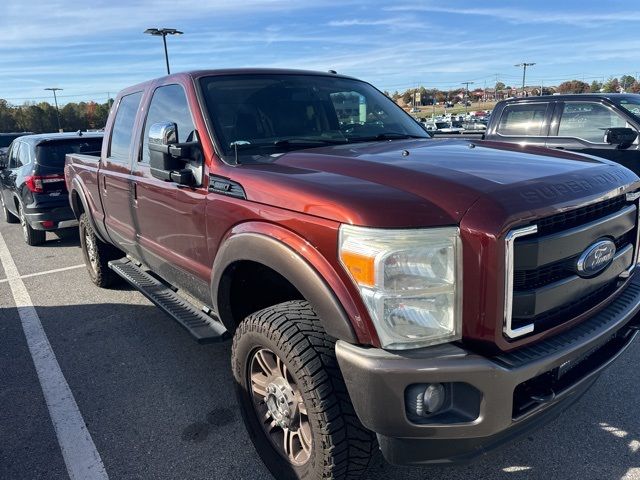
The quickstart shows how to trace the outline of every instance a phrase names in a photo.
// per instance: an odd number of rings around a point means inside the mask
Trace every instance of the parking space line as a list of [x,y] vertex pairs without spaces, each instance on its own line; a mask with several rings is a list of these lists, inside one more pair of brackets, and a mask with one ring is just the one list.
[[20,276],[16,277],[10,277],[0,280],[0,283],[5,283],[10,281],[14,279],[24,279],[44,275],[62,272],[70,270],[77,269],[85,267],[85,264],[79,264],[77,265],[49,270]]
[[29,349],[66,466],[69,476],[73,480],[107,480],[108,476],[103,463],[79,410],[72,392],[62,372],[25,285],[20,276],[2,235],[0,233],[0,257],[20,318]]

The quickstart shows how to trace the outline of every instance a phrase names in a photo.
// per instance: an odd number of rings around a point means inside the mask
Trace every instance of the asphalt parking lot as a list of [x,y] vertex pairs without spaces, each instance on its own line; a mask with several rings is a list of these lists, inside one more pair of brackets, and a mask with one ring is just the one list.
[[[244,429],[236,405],[229,365],[229,344],[198,346],[190,336],[137,292],[124,285],[110,291],[94,287],[85,271],[77,237],[60,239],[51,233],[42,247],[28,247],[23,242],[19,225],[0,224],[0,235],[35,308],[45,334],[109,479],[257,479],[270,477],[257,456]],[[516,443],[489,454],[466,466],[403,468],[387,465],[378,455],[367,477],[373,479],[582,479],[640,479],[640,342],[636,342],[578,403],[555,422]],[[70,476],[42,389],[27,342],[10,283],[3,264],[0,275],[0,479],[64,479]]]

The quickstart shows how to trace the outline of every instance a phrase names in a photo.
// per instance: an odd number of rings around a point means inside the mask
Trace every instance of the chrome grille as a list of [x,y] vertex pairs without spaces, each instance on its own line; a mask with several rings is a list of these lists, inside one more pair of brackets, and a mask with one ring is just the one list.
[[[540,332],[575,318],[606,300],[619,287],[635,266],[638,254],[638,206],[623,195],[539,220],[535,224],[513,230],[506,236],[504,334],[514,340],[528,334]],[[577,258],[593,243],[604,238],[613,241],[616,247],[616,254],[610,264],[594,277],[580,276],[576,268]]]

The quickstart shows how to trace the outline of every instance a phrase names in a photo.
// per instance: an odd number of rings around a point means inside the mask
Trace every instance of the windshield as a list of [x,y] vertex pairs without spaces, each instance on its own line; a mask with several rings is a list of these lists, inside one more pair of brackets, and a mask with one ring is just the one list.
[[209,115],[220,147],[227,156],[238,156],[239,162],[256,161],[270,161],[269,157],[289,150],[375,140],[392,140],[402,138],[429,138],[428,134],[408,115],[391,100],[370,85],[360,81],[335,77],[315,75],[253,74],[249,75],[214,76],[201,78],[201,85]]
[[102,144],[102,138],[99,137],[95,138],[84,138],[61,141],[49,142],[41,144],[36,146],[36,155],[37,163],[44,166],[52,167],[63,168],[65,163],[65,155],[69,153],[93,153],[100,152]]
[[640,95],[638,99],[632,98],[625,98],[619,101],[619,106],[626,110],[630,113],[636,117],[640,119]]

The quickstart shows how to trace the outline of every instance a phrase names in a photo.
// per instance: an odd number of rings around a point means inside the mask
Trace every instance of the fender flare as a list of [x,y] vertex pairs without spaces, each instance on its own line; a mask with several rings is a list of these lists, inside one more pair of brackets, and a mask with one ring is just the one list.
[[230,312],[229,307],[220,303],[219,290],[222,277],[228,266],[238,261],[254,261],[272,269],[281,275],[297,288],[304,297],[312,306],[318,315],[327,333],[333,337],[352,343],[361,343],[356,336],[351,322],[343,307],[338,300],[331,289],[316,270],[300,255],[293,249],[281,241],[264,234],[249,232],[231,235],[222,245],[214,262],[211,283],[211,293],[214,309],[222,318],[229,318]]
[[100,231],[96,226],[93,216],[87,202],[81,182],[76,178],[71,179],[72,187],[69,191],[69,203],[74,214],[78,221],[80,218],[80,213],[74,201],[73,193],[77,193],[80,202],[83,210],[87,215],[87,217],[92,228],[97,237],[104,243],[112,243],[104,239]]

